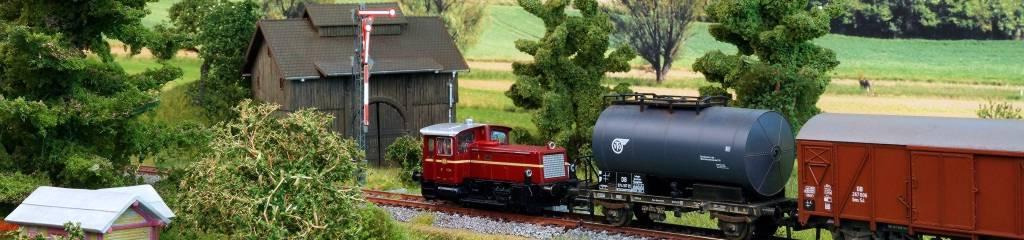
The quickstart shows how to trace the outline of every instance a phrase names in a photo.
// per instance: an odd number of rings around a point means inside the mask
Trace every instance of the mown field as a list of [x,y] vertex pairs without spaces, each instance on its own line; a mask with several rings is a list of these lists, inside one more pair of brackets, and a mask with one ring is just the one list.
[[[952,41],[876,39],[829,34],[815,42],[836,52],[841,64],[835,73],[837,78],[858,79],[862,77],[869,79],[904,80],[938,82],[1024,85],[1024,41]],[[543,35],[544,30],[540,20],[516,6],[490,6],[489,25],[481,37],[480,43],[467,51],[465,56],[474,60],[501,61],[528,60],[528,56],[514,49],[514,41],[518,39],[536,39]],[[694,60],[709,50],[720,50],[731,53],[735,53],[735,47],[715,41],[706,31],[708,23],[698,23],[693,25],[681,59],[674,64],[676,68],[688,69]],[[637,59],[636,64],[643,63]]]

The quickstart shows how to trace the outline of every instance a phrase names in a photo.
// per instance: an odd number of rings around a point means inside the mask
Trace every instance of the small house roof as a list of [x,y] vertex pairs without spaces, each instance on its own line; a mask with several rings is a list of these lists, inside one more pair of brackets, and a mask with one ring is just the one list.
[[1012,152],[1024,152],[1024,125],[1024,121],[941,117],[874,115],[823,113],[812,118],[802,127],[797,137],[798,140],[808,140],[899,145],[925,147]]
[[[90,232],[105,233],[109,231],[116,220],[136,202],[143,208],[155,213],[159,210],[145,201],[141,201],[140,195],[130,191],[124,192],[104,190],[97,190],[77,189],[42,186],[35,190],[13,211],[3,220],[20,225],[36,225],[49,227],[62,228],[64,223],[71,222],[80,223],[83,230]],[[169,218],[156,214],[165,224],[170,222]]]
[[145,184],[141,185],[121,187],[100,189],[96,191],[118,192],[134,194],[138,196],[138,200],[153,208],[153,212],[158,215],[161,219],[170,219],[176,217],[176,216],[166,204],[159,194],[151,185]]

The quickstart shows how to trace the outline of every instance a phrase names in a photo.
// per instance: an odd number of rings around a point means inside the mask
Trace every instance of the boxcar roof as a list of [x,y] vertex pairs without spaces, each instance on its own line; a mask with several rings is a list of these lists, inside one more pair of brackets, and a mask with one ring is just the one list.
[[1024,152],[1024,121],[1014,120],[1001,120],[962,118],[905,116],[848,114],[822,113],[814,117],[804,125],[797,136],[797,140],[808,140],[916,146],[959,149],[1015,152]]

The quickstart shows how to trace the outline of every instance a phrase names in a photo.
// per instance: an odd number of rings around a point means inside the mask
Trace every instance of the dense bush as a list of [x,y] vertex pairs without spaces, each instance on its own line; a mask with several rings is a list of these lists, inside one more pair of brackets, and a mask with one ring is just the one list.
[[383,214],[363,202],[360,191],[355,182],[358,163],[353,159],[361,159],[362,153],[354,143],[329,130],[331,116],[309,109],[278,117],[274,113],[278,106],[266,104],[256,104],[246,100],[234,109],[240,118],[213,126],[213,138],[206,153],[201,156],[200,160],[187,168],[178,186],[180,193],[174,199],[178,216],[175,228],[189,229],[183,235],[212,236],[224,235],[242,239],[358,239],[389,238],[395,236],[393,223]]
[[996,102],[991,100],[986,104],[982,104],[976,112],[979,118],[990,119],[1022,119],[1022,109],[1018,108],[1011,104],[1006,102]]
[[37,175],[26,175],[14,172],[16,173],[0,173],[0,216],[5,216],[24,200],[27,196],[39,186],[50,185],[50,183],[45,176]]
[[412,180],[412,173],[418,171],[422,170],[421,162],[422,154],[422,142],[417,138],[410,136],[403,136],[396,139],[394,143],[387,147],[385,155],[385,159],[392,164],[400,166],[402,170],[401,172],[400,179],[403,183],[414,184]]

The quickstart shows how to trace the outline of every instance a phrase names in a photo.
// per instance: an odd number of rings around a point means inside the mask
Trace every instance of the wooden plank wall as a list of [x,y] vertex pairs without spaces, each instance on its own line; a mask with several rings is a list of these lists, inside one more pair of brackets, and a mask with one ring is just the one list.
[[[384,148],[392,143],[397,136],[404,134],[419,135],[418,129],[431,125],[448,121],[448,83],[451,73],[411,73],[407,74],[372,75],[370,88],[371,100],[384,100],[399,107],[392,110],[387,104],[376,104],[374,109],[382,109],[380,118],[371,118],[371,131],[375,131],[377,123],[384,127],[374,136],[380,136],[380,142],[368,142],[371,147],[370,154],[379,154]],[[308,80],[304,82],[294,81],[286,81],[284,90],[289,94],[278,98],[259,98],[263,99],[285,99],[286,109],[290,111],[311,107],[315,107],[324,112],[336,116],[331,128],[347,137],[352,136],[352,123],[356,120],[352,109],[359,106],[353,105],[349,94],[352,88],[352,80],[348,77],[339,78]],[[399,113],[404,114],[404,120]]]

